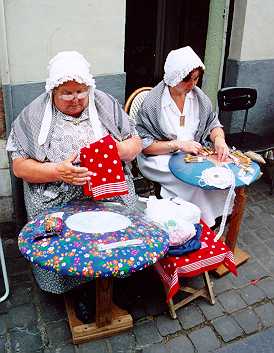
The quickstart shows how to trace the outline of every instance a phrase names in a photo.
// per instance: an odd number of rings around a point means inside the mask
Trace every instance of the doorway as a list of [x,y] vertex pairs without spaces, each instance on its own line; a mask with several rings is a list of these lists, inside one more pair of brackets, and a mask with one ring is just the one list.
[[204,59],[208,24],[209,10],[209,6],[210,0],[126,0],[126,19],[125,52],[124,64],[126,75],[126,99],[137,88],[144,86],[153,86],[163,79],[163,68],[166,57],[170,50],[190,45],[203,61]]

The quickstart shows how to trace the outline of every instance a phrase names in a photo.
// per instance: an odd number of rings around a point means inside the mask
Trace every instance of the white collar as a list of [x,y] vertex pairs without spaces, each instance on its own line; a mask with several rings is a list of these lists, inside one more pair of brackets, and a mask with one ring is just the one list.
[[[38,143],[41,147],[46,142],[50,129],[52,121],[53,115],[53,106],[52,91],[49,92],[49,97],[45,110],[43,119],[41,125],[40,132],[38,138]],[[94,94],[94,89],[91,87],[89,95],[89,99],[88,112],[89,118],[92,124],[93,130],[94,131],[96,140],[97,140],[103,137],[104,132],[103,128],[98,116],[97,110],[95,105]]]
[[[171,96],[167,85],[166,84],[163,92],[161,101],[161,105],[163,108],[170,105],[173,101],[172,97]],[[186,94],[186,99],[194,99],[196,95],[194,91],[192,89],[190,92]]]

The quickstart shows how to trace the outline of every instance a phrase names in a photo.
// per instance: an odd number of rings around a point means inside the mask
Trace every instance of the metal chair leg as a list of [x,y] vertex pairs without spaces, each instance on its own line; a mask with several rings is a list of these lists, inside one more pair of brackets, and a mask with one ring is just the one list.
[[0,298],[0,302],[4,301],[8,297],[9,293],[9,285],[7,273],[5,261],[3,249],[1,237],[0,238],[0,255],[1,265],[3,276],[5,288],[5,294],[1,297]]

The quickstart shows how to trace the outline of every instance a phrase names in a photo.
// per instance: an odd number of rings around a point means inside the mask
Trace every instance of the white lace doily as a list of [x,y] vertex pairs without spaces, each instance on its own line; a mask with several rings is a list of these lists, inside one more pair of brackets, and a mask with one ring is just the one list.
[[225,189],[231,186],[231,185],[233,181],[233,176],[230,170],[224,167],[212,167],[204,170],[201,175],[200,180],[199,182],[201,186],[213,186],[220,189]]
[[101,233],[112,232],[124,229],[131,225],[131,220],[127,217],[114,212],[104,211],[89,211],[85,212],[80,212],[68,217],[65,222],[67,226],[71,229],[75,231],[86,233]]

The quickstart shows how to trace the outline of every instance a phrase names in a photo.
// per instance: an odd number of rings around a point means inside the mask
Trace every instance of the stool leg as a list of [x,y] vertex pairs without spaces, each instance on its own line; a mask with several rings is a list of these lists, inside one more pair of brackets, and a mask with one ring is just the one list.
[[208,273],[207,270],[203,275],[205,284],[208,291],[210,302],[211,304],[215,304],[215,296],[213,290],[213,286]]
[[1,297],[0,298],[0,302],[4,301],[7,298],[9,294],[9,285],[8,280],[6,267],[4,255],[2,243],[1,237],[0,239],[0,254],[1,264],[3,276],[5,288],[5,294]]
[[171,298],[168,302],[169,311],[172,318],[172,319],[176,319],[177,317],[174,307],[174,304],[172,299]]

